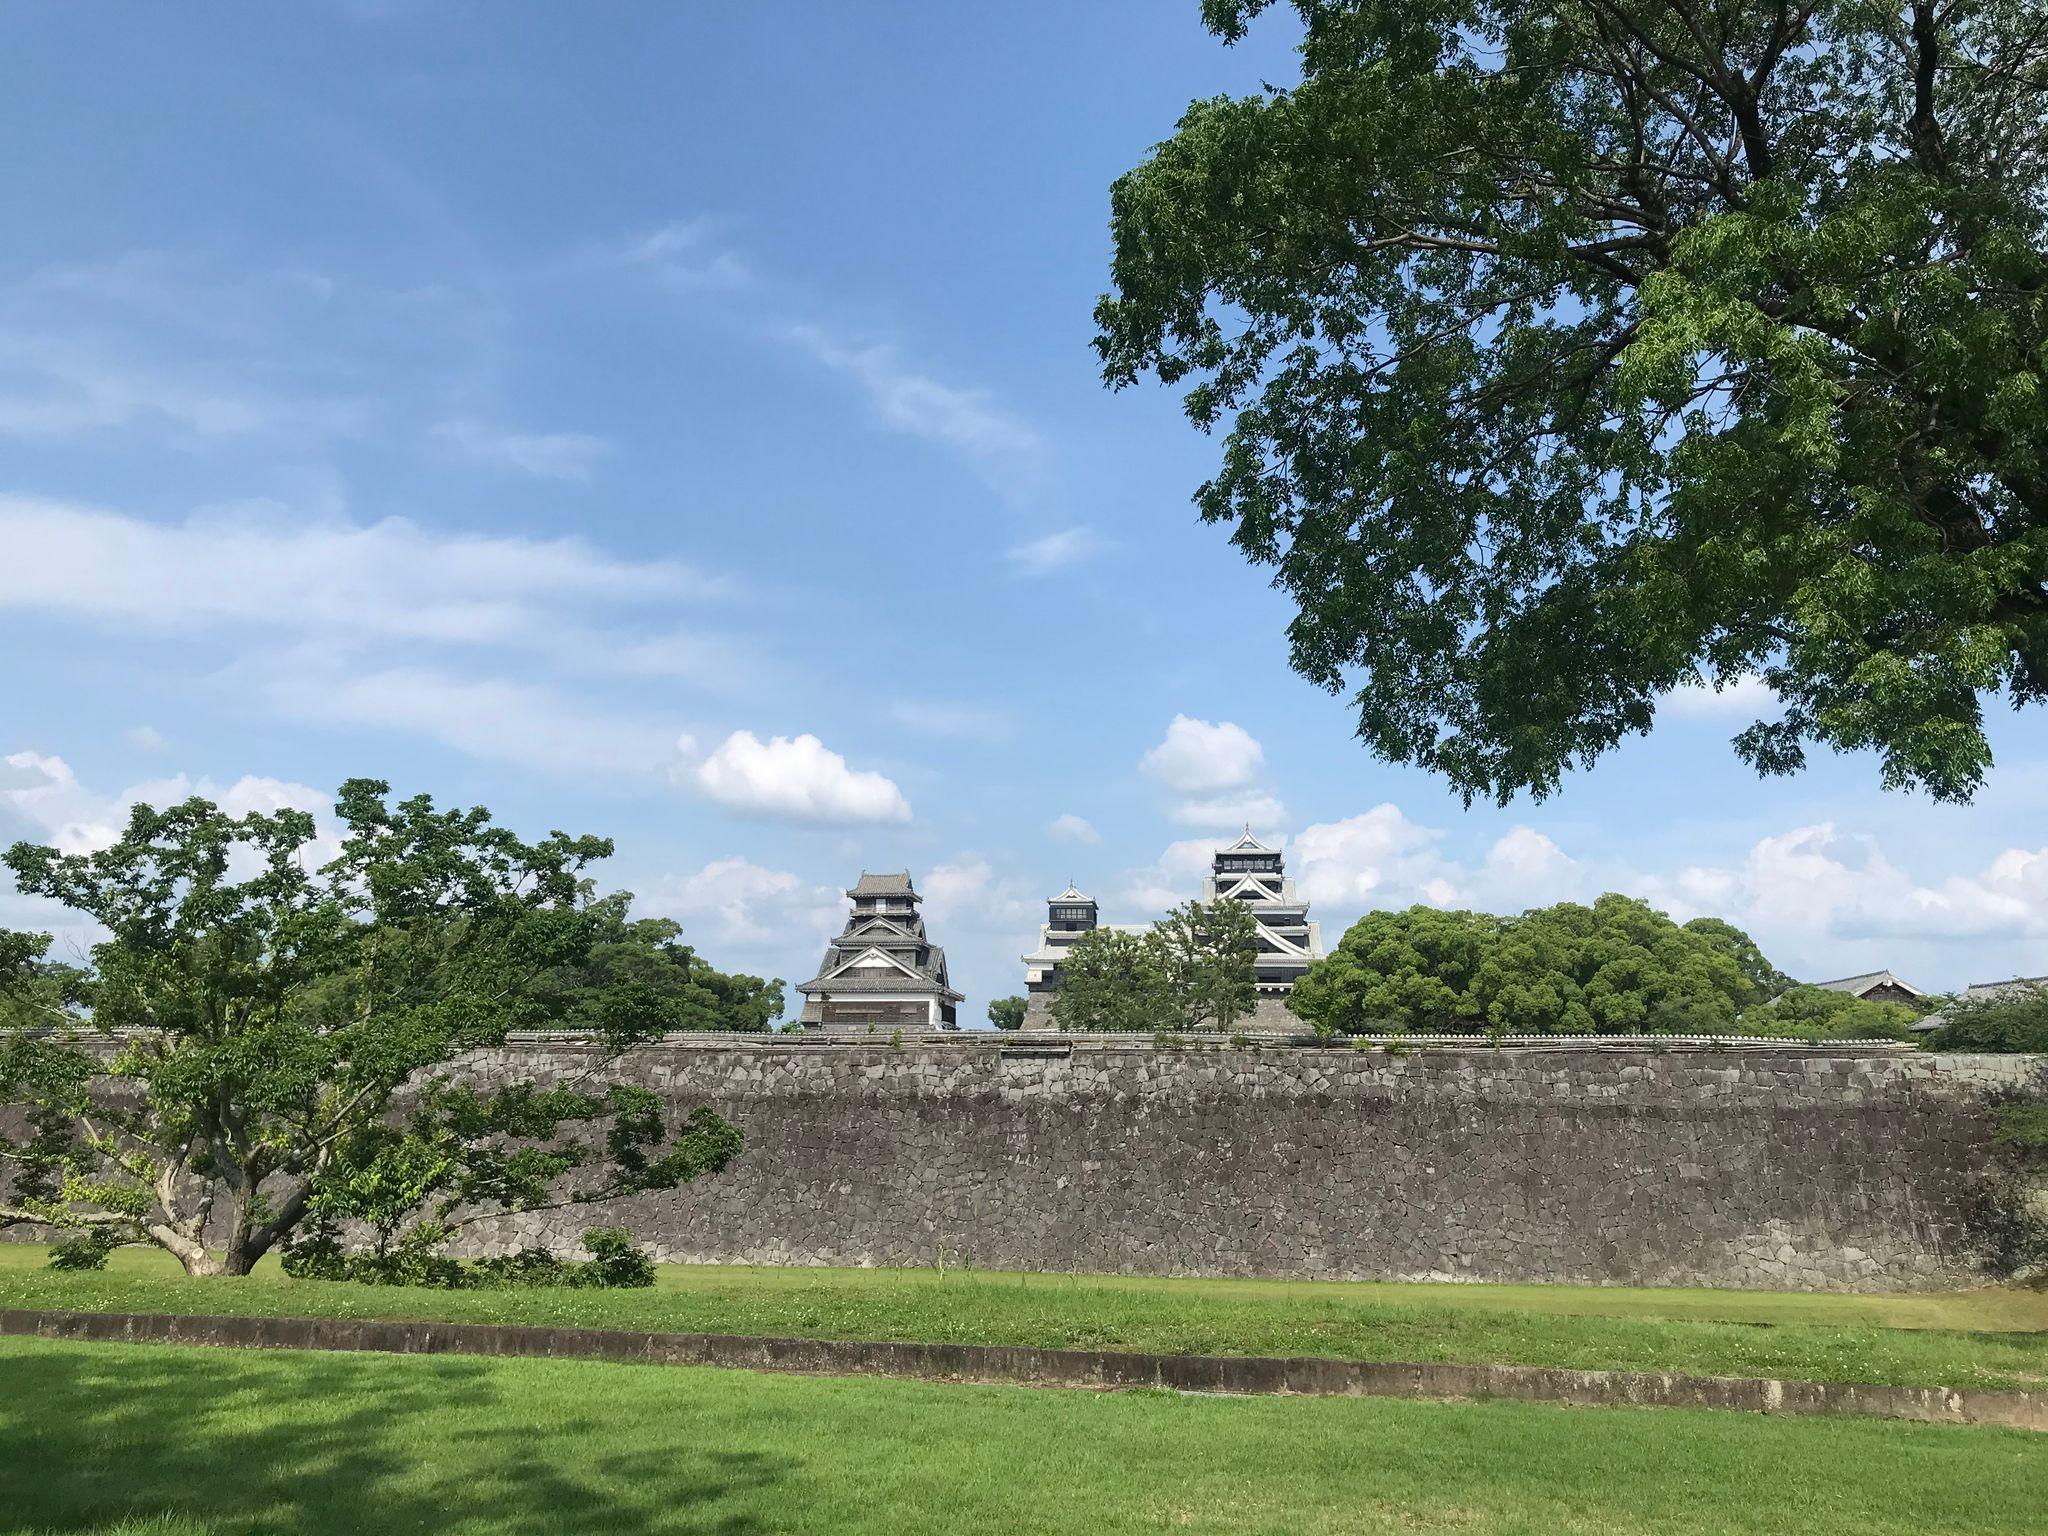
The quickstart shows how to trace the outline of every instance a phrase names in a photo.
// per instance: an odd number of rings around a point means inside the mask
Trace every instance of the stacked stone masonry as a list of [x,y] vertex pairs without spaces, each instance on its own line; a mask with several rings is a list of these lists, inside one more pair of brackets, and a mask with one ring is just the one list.
[[[476,1253],[539,1245],[568,1250],[590,1225],[626,1223],[664,1260],[742,1264],[935,1266],[1170,1275],[1695,1285],[1863,1290],[1969,1284],[1980,1279],[1968,1243],[1970,1211],[1992,1159],[1990,1105],[1996,1094],[2041,1078],[2040,1059],[1775,1049],[1427,1049],[1403,1056],[1347,1048],[953,1035],[886,1042],[686,1037],[633,1052],[616,1073],[662,1093],[678,1112],[709,1103],[744,1129],[747,1147],[727,1172],[684,1189],[594,1207],[504,1218],[477,1230]],[[484,1084],[585,1073],[593,1057],[574,1041],[533,1041],[482,1054],[467,1065]]]

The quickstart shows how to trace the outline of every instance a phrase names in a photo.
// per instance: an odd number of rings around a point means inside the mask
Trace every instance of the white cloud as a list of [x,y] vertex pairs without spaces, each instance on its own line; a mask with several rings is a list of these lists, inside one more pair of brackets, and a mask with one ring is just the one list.
[[905,362],[896,348],[884,343],[861,345],[847,342],[814,323],[793,323],[782,326],[778,333],[814,361],[853,380],[861,388],[882,423],[893,430],[941,444],[960,454],[993,488],[1012,496],[1036,482],[1041,473],[1047,447],[1037,431],[1022,417],[997,403],[987,390],[943,382]]
[[211,800],[230,816],[295,808],[325,816],[332,808],[332,795],[311,786],[264,776],[245,775],[224,787],[208,777],[194,778],[184,774],[142,781],[114,794],[88,789],[63,757],[24,750],[0,758],[0,803],[18,824],[26,824],[65,852],[94,852],[115,841],[131,807],[142,804],[164,807],[198,795]]
[[1285,821],[1286,813],[1284,805],[1272,795],[1262,791],[1253,790],[1240,794],[1178,801],[1172,806],[1169,814],[1173,820],[1184,825],[1225,829],[1242,827],[1271,829]]
[[1441,852],[1443,833],[1410,820],[1395,804],[1384,803],[1368,811],[1334,822],[1305,827],[1292,843],[1290,863],[1301,894],[1311,902],[1328,904],[1346,915],[1371,907],[1407,906],[1419,901],[1448,906],[1456,900],[1455,867]]
[[1511,914],[1536,906],[1583,897],[1584,869],[1547,836],[1523,825],[1510,830],[1492,845],[1481,868],[1471,877],[1468,899],[1485,910]]
[[1005,557],[1014,571],[1026,577],[1044,577],[1080,564],[1093,557],[1105,547],[1102,537],[1088,526],[1076,526],[1015,545],[1006,550]]
[[0,566],[0,609],[58,612],[117,626],[165,632],[241,626],[396,641],[546,647],[562,633],[564,609],[602,609],[720,595],[724,584],[675,563],[621,561],[576,540],[438,532],[395,517],[372,524],[310,523],[250,511],[165,523],[64,504],[0,496],[0,544],[10,555]]
[[980,931],[992,929],[1023,929],[1033,921],[1038,907],[1017,881],[1000,877],[987,858],[970,853],[931,868],[920,881],[925,898],[924,909],[936,935],[941,927]]
[[1170,843],[1153,864],[1126,872],[1118,895],[1122,910],[1136,917],[1151,917],[1185,901],[1200,898],[1203,878],[1211,871],[1217,841],[1209,838],[1189,838]]
[[973,706],[900,699],[890,706],[889,715],[893,721],[919,734],[938,739],[966,741],[993,745],[1012,740],[1016,733],[1016,718],[1004,711]]
[[[760,866],[737,854],[711,861],[692,873],[660,879],[638,897],[635,910],[670,917],[685,925],[685,937],[718,964],[718,949],[788,955],[812,946],[820,948],[839,930],[846,904],[840,890],[810,882],[791,872]],[[806,976],[792,976],[784,980],[801,981]]]
[[1761,677],[1753,673],[1745,673],[1718,690],[1704,678],[1691,681],[1676,689],[1662,701],[1660,708],[1676,717],[1716,719],[1731,717],[1755,718],[1775,714],[1780,706],[1777,697]]
[[1061,841],[1088,845],[1099,844],[1102,840],[1099,832],[1088,820],[1073,813],[1063,813],[1053,819],[1048,828],[1050,835]]
[[152,753],[166,750],[168,746],[166,738],[152,726],[145,723],[128,728],[123,734],[125,739],[139,750]]
[[261,697],[280,716],[330,727],[365,727],[422,736],[470,756],[566,777],[658,775],[671,760],[674,731],[653,718],[592,707],[578,698],[548,686],[493,677],[469,677],[426,666],[396,666],[355,671],[319,655],[283,658],[248,673]]
[[1257,740],[1231,721],[1218,724],[1177,714],[1169,725],[1162,741],[1142,756],[1140,769],[1173,789],[1193,796],[1241,788],[1251,783],[1263,766],[1263,749]]
[[538,478],[580,481],[587,479],[596,462],[608,452],[611,445],[602,437],[576,432],[544,433],[518,432],[465,417],[441,422],[433,431],[435,436],[469,459]]
[[1670,876],[1639,876],[1642,893],[1679,916],[1718,915],[1765,934],[1846,940],[2048,938],[2048,849],[2008,848],[1975,873],[1951,875],[1933,883],[1922,882],[1891,862],[1874,836],[1842,831],[1829,821],[1758,840],[1738,866],[1689,866]]
[[910,805],[894,782],[877,772],[852,770],[843,756],[826,748],[815,735],[777,736],[764,743],[748,730],[734,731],[690,776],[698,788],[714,801],[743,812],[804,822],[850,824],[900,823],[910,820]]

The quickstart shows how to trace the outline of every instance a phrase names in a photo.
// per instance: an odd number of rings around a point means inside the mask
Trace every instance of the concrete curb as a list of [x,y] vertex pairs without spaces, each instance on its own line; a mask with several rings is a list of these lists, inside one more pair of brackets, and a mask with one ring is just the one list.
[[1870,1416],[1915,1422],[1999,1426],[2048,1432],[2048,1395],[2012,1391],[1890,1386],[1503,1365],[1373,1363],[1310,1357],[1194,1356],[945,1343],[773,1338],[530,1326],[290,1317],[190,1316],[0,1309],[0,1336],[201,1346],[580,1359],[663,1365],[692,1365],[823,1375],[875,1375],[923,1380],[1102,1389],[1149,1387],[1212,1393],[1383,1396],[1417,1399],[1496,1399],[1588,1406],[1707,1408],[1773,1414]]

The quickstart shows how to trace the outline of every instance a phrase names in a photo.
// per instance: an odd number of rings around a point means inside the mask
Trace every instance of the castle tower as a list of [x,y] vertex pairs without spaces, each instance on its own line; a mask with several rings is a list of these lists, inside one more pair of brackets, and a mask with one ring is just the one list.
[[1064,891],[1048,900],[1048,920],[1041,928],[1037,947],[1022,958],[1026,968],[1026,1012],[1023,1028],[1054,1028],[1050,1007],[1059,979],[1059,965],[1069,947],[1084,934],[1099,927],[1099,905],[1071,883]]
[[873,875],[863,871],[855,887],[846,892],[853,905],[843,932],[829,946],[818,975],[795,989],[806,998],[799,1021],[807,1027],[838,1029],[957,1029],[957,1006],[963,996],[950,988],[944,950],[930,942],[918,908],[922,900],[909,872]]
[[1256,984],[1260,998],[1284,998],[1311,963],[1324,957],[1319,925],[1308,920],[1309,904],[1299,898],[1279,851],[1256,841],[1248,825],[1239,841],[1217,850],[1204,889],[1204,900],[1234,899],[1250,904],[1259,929],[1259,952],[1255,962]]

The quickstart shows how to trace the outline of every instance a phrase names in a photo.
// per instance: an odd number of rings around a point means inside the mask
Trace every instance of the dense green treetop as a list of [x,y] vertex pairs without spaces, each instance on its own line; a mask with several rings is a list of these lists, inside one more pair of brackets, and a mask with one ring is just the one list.
[[[1967,799],[1989,765],[1982,701],[2039,702],[2048,681],[2048,0],[1293,0],[1305,32],[1298,86],[1193,103],[1171,137],[1112,189],[1113,289],[1096,310],[1106,380],[1183,383],[1192,420],[1228,433],[1198,507],[1294,597],[1293,665],[1331,691],[1355,690],[1360,736],[1379,755],[1437,770],[1468,795],[1547,794],[1564,772],[1650,726],[1659,697],[1701,676],[1718,687],[1758,673],[1783,705],[1735,739],[1759,772],[1795,771],[1809,743],[1877,751],[1884,783]],[[1208,25],[1235,41],[1272,0],[1205,0]]]
[[1989,1052],[2026,1052],[2048,1054],[2048,983],[2019,983],[1999,995],[1948,1004],[1942,1010],[1943,1026],[1932,1035],[1928,1045],[1937,1050]]
[[1155,929],[1137,934],[1102,926],[1084,934],[1067,949],[1060,964],[1060,984],[1050,1007],[1057,1027],[1068,1032],[1155,1031],[1183,1028],[1187,1017],[1173,983],[1165,950]]
[[1028,1000],[1022,996],[1012,995],[994,999],[988,1005],[988,1017],[992,1026],[998,1030],[1017,1030],[1023,1026]]
[[[30,1134],[0,1144],[13,1176],[0,1223],[38,1222],[159,1243],[196,1272],[241,1273],[310,1217],[388,1222],[388,1237],[411,1212],[424,1240],[445,1234],[456,1205],[493,1209],[672,1185],[721,1165],[737,1150],[737,1132],[700,1110],[670,1146],[658,1101],[641,1090],[509,1087],[491,1095],[435,1086],[435,1069],[518,1028],[585,1030],[612,1054],[676,1028],[760,1028],[779,1006],[780,984],[718,975],[677,941],[673,924],[630,921],[626,897],[597,897],[586,868],[612,851],[607,840],[556,833],[526,843],[479,810],[439,810],[425,795],[390,804],[385,784],[353,779],[338,794],[339,856],[313,868],[314,818],[297,810],[230,816],[203,798],[162,809],[139,805],[111,847],[77,855],[23,842],[4,856],[19,889],[63,903],[105,930],[84,969],[51,966],[46,936],[0,932],[0,1102],[29,1106]],[[394,1095],[409,1082],[416,1094],[399,1122]],[[95,1050],[81,1036],[127,1031]]]
[[[1743,1027],[1758,1033],[1823,1033],[1833,1038],[1911,1039],[1911,1026],[1927,1011],[1926,1007],[1860,998],[1850,993],[1809,985],[1792,985],[1772,1000],[1768,1009],[1754,1008],[1745,1011]],[[1931,998],[1923,1000],[1930,1006],[1938,1000]]]
[[1257,1004],[1255,962],[1259,947],[1257,920],[1247,903],[1226,897],[1208,903],[1189,901],[1175,908],[1152,929],[1161,947],[1169,984],[1180,1006],[1183,1027],[1228,1030]]
[[1765,997],[1744,966],[1755,947],[1740,931],[1714,919],[1681,925],[1639,900],[1608,893],[1589,906],[1568,902],[1511,918],[1422,907],[1372,913],[1356,922],[1330,954],[1311,968],[1289,995],[1292,1011],[1322,1031],[1354,1033],[1384,1030],[1558,1034],[1729,1032],[1744,1009]]

